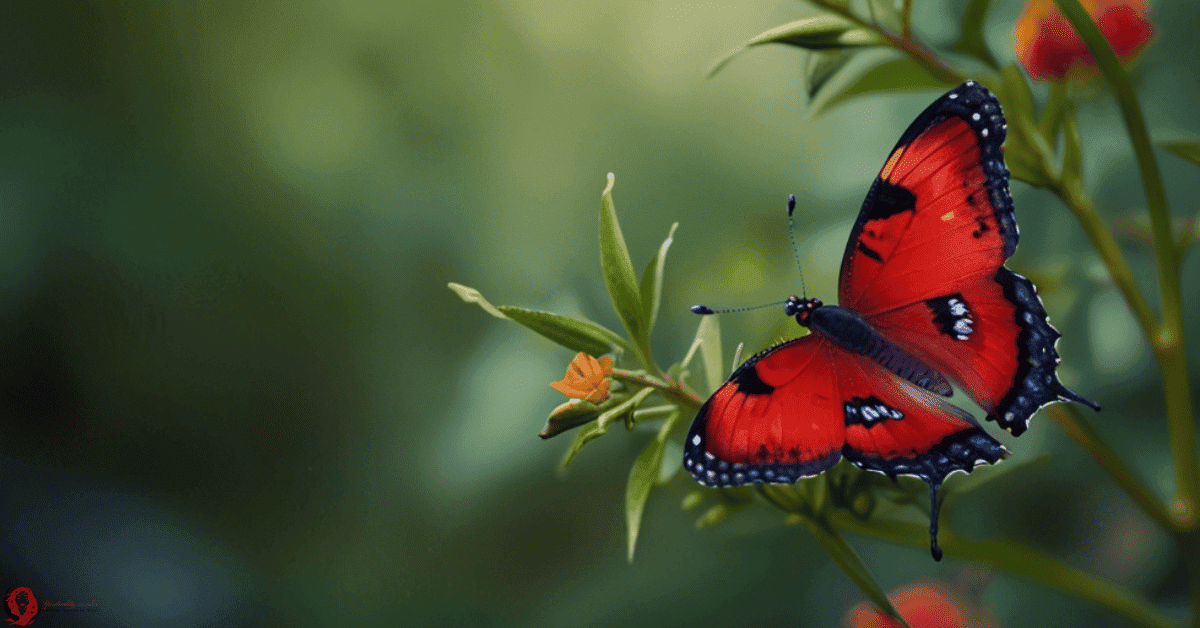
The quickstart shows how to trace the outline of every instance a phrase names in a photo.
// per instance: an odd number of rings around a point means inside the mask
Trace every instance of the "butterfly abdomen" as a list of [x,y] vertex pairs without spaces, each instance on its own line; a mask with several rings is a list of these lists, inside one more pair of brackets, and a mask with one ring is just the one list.
[[810,328],[847,350],[867,356],[888,370],[922,388],[943,396],[951,396],[952,389],[948,381],[933,368],[901,348],[882,337],[863,317],[851,310],[837,306],[825,306],[814,309],[810,314]]

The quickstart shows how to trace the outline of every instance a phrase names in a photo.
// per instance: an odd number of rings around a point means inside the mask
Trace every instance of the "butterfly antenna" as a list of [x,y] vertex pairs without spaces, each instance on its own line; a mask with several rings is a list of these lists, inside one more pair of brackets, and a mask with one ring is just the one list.
[[787,301],[770,303],[753,306],[734,308],[713,309],[701,304],[693,305],[689,310],[696,314],[705,315],[741,312],[771,307],[777,307],[781,305],[785,305]]
[[798,246],[795,233],[794,220],[793,215],[796,203],[795,195],[790,193],[787,201],[788,215],[788,228],[793,250],[794,257],[800,271],[800,279],[802,290],[802,297],[807,298],[806,292],[804,284],[803,273]]

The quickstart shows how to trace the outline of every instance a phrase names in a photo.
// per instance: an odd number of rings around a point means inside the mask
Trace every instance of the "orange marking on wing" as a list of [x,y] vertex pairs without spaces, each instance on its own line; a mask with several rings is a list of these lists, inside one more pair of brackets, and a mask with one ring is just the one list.
[[884,165],[878,177],[884,180],[888,180],[894,168],[902,157],[908,146],[905,146],[895,149]]

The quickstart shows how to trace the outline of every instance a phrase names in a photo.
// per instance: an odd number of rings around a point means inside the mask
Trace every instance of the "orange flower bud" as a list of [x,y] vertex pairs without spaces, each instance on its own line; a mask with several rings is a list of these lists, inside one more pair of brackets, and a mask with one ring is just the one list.
[[612,384],[613,362],[611,358],[603,357],[596,359],[580,351],[569,365],[563,380],[551,383],[552,387],[568,397],[585,400],[594,404],[599,404],[608,398]]
[[[1062,79],[1076,68],[1085,73],[1095,73],[1095,63],[1083,42],[1052,0],[1030,0],[1014,32],[1018,57],[1029,75],[1037,79]],[[1125,61],[1140,51],[1154,34],[1154,26],[1146,20],[1145,0],[1080,0],[1083,6],[1096,22],[1100,30],[1121,60]]]

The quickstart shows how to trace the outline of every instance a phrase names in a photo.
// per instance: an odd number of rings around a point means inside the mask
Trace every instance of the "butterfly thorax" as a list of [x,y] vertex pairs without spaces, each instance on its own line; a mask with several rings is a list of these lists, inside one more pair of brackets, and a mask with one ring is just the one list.
[[817,307],[808,312],[807,326],[845,349],[858,353],[870,355],[878,351],[880,345],[887,342],[862,316],[846,308],[831,305]]
[[943,396],[950,396],[952,391],[949,383],[940,373],[924,362],[880,335],[862,316],[851,310],[840,306],[826,306],[818,299],[803,299],[793,296],[785,303],[785,311],[796,319],[799,324],[809,328],[835,344],[847,350],[867,356],[893,373],[927,390]]

